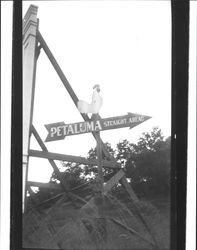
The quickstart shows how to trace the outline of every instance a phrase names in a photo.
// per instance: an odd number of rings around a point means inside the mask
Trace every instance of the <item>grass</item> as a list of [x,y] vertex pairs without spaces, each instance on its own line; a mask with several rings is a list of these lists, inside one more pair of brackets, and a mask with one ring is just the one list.
[[[103,204],[96,206],[93,202],[91,206],[81,209],[74,208],[71,204],[66,203],[62,200],[51,208],[40,213],[32,208],[24,217],[23,240],[23,244],[25,248],[54,249],[67,249],[71,250],[78,249],[84,250],[93,249],[145,249],[154,249],[152,245],[149,242],[153,240],[146,228],[136,214],[135,208],[131,202],[127,202],[125,203],[112,196],[107,196],[104,200]],[[144,199],[138,205],[141,213],[145,219],[158,244],[159,249],[169,249],[170,237],[170,218],[169,201],[163,199],[161,203],[158,199],[149,201]],[[131,232],[138,232],[139,235]],[[105,219],[99,219],[100,216]],[[113,222],[118,220],[119,224],[115,222]]]

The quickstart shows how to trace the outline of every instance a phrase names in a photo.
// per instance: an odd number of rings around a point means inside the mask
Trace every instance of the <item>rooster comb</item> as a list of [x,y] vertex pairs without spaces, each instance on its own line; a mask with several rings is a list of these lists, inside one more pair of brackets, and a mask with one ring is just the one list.
[[99,84],[95,84],[93,87],[93,89],[98,88],[100,88]]

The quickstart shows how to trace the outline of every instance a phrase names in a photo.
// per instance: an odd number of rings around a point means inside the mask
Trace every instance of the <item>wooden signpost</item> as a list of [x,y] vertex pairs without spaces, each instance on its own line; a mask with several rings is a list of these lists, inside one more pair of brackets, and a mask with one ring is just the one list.
[[[39,157],[48,159],[48,160],[61,184],[61,187],[69,197],[73,197],[84,203],[84,207],[93,202],[92,199],[88,202],[82,198],[72,193],[72,190],[68,190],[65,182],[54,160],[74,162],[90,165],[98,165],[98,174],[99,190],[102,195],[106,195],[116,184],[121,183],[129,194],[134,204],[139,201],[130,184],[128,183],[123,169],[121,169],[120,165],[117,161],[108,151],[100,136],[101,131],[128,127],[132,128],[151,118],[148,116],[130,113],[122,116],[112,117],[102,119],[98,114],[93,113],[91,120],[87,114],[80,113],[85,122],[80,122],[69,124],[64,123],[66,122],[60,122],[44,125],[48,132],[46,142],[61,140],[68,136],[77,135],[87,133],[92,133],[97,143],[97,160],[91,160],[81,157],[49,152],[47,148],[32,123],[35,80],[37,59],[38,59],[40,53],[40,49],[43,49],[74,103],[77,106],[79,100],[64,74],[53,55],[38,29],[37,10],[36,6],[31,5],[28,10],[25,16],[23,34],[24,39],[23,44],[24,48],[25,62],[23,70],[23,95],[24,103],[28,104],[24,106],[24,117],[23,122],[25,130],[23,134],[23,158],[27,159],[30,157]],[[25,166],[24,173],[26,172],[24,179],[27,187],[24,191],[23,199],[26,199],[28,188],[31,195],[31,186],[37,186],[49,188],[60,189],[54,185],[32,182],[28,182],[27,178],[28,160],[25,160],[22,165]],[[114,175],[104,185],[102,168],[110,168],[114,170]],[[30,135],[34,135],[34,136],[41,148],[41,150],[31,150],[29,147]],[[101,159],[103,154],[105,155],[105,160]]]
[[[96,138],[97,144],[97,157],[98,173],[97,184],[102,194],[104,190],[103,187],[103,178],[102,167],[104,167],[102,159],[102,145],[100,135],[100,131],[115,129],[127,127],[130,127],[130,129],[151,118],[152,117],[132,113],[128,113],[127,115],[122,116],[112,117],[101,119],[98,114],[94,114],[89,121],[69,124],[65,124],[64,122],[60,122],[46,125],[45,126],[48,132],[47,138],[46,138],[45,142],[47,142],[65,139],[66,135],[67,136],[77,135],[86,133],[95,132],[97,136]],[[112,182],[112,187],[117,183]],[[83,162],[82,158],[80,163],[84,163]],[[104,192],[106,193],[107,188]],[[107,185],[110,186],[110,184]],[[74,158],[73,159],[74,162]]]
[[[28,126],[30,132],[24,133],[24,142],[27,144],[23,147],[28,149],[28,156],[46,158],[53,168],[57,176],[61,176],[58,168],[54,160],[61,160],[85,163],[91,165],[99,165],[100,179],[102,179],[101,173],[102,173],[101,169],[104,167],[120,170],[120,165],[112,155],[111,156],[100,137],[100,132],[106,130],[128,127],[132,128],[151,118],[148,116],[130,113],[122,116],[104,118],[103,120],[97,113],[91,120],[87,114],[81,113],[84,122],[68,124],[61,122],[45,125],[48,132],[46,142],[64,139],[67,136],[76,135],[86,133],[92,133],[97,143],[97,151],[98,157],[97,161],[88,160],[82,157],[66,155],[49,152],[47,148],[32,123],[32,117]],[[79,100],[67,79],[45,41],[36,25],[36,30],[31,36],[35,41],[37,46],[33,46],[28,49],[24,42],[24,48],[26,51],[26,60],[33,60],[32,69],[34,73],[30,78],[29,72],[29,67],[24,66],[23,74],[29,76],[28,82],[25,78],[23,82],[24,96],[24,100],[26,95],[25,90],[29,91],[31,86],[31,95],[33,96],[35,85],[36,66],[38,58],[39,58],[40,50],[43,49],[48,58],[74,103],[77,106]],[[119,175],[116,170],[115,173],[116,179],[113,178],[107,182],[104,193],[108,192],[115,184],[115,180],[124,186],[133,201],[138,200],[132,188],[128,183],[125,176],[122,171]],[[32,23],[32,17],[36,20],[37,8],[36,6],[31,5],[26,13],[24,22],[26,27],[29,27]],[[42,150],[40,151],[29,149],[29,141],[32,133],[38,142]],[[28,118],[33,116],[33,99],[32,97],[30,108],[26,109]],[[24,28],[24,40],[30,31]],[[28,51],[29,51],[37,56],[32,57],[32,53],[29,57]],[[107,160],[103,161],[102,158],[102,152]],[[62,187],[66,187],[65,183],[62,183]],[[25,190],[24,199],[26,196],[27,190]],[[28,183],[27,177],[27,173],[25,182]],[[60,182],[64,182],[60,177]],[[27,155],[26,151],[24,154]],[[28,188],[30,185],[27,185]]]

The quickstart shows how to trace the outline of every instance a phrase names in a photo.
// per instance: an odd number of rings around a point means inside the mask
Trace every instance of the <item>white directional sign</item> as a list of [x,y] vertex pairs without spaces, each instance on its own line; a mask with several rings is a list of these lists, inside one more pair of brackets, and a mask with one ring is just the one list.
[[51,141],[60,140],[64,139],[67,136],[76,135],[85,133],[101,131],[126,127],[128,127],[132,128],[147,120],[151,118],[151,117],[143,115],[128,113],[127,115],[114,117],[107,118],[94,120],[91,120],[83,122],[68,124],[63,123],[65,122],[61,122],[45,125],[45,126],[48,132],[48,135],[45,141],[47,142]]

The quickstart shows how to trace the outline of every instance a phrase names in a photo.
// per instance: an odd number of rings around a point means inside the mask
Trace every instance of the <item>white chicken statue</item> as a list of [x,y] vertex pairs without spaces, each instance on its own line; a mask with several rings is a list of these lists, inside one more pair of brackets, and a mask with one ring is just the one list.
[[99,93],[100,91],[100,87],[97,83],[96,86],[95,84],[93,88],[94,90],[92,96],[92,102],[90,104],[85,101],[81,100],[78,101],[77,106],[80,113],[89,114],[87,113],[98,114],[103,102],[102,98]]

